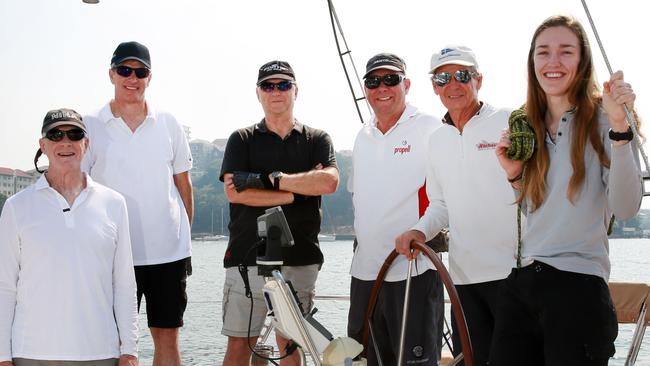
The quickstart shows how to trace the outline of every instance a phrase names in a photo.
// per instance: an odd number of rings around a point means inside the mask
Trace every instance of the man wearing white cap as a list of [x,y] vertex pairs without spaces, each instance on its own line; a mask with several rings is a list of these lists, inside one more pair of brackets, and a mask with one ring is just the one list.
[[[448,111],[443,120],[443,126],[432,134],[428,144],[427,183],[427,193],[430,203],[424,215],[412,229],[400,235],[396,241],[396,250],[402,254],[408,255],[409,243],[414,240],[423,241],[432,237],[443,228],[449,227],[450,236],[449,251],[449,271],[461,301],[468,325],[476,365],[487,365],[496,309],[497,289],[501,281],[507,277],[514,264],[517,238],[515,195],[493,152],[504,128],[508,127],[509,110],[499,109],[477,99],[483,80],[474,53],[466,46],[447,46],[432,56],[430,72],[434,91]],[[454,354],[462,352],[455,321],[452,316]]]

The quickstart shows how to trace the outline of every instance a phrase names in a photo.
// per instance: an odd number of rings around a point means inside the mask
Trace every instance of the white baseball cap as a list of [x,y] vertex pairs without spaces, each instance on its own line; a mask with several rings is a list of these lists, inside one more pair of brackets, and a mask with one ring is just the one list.
[[431,62],[430,74],[434,73],[436,69],[444,65],[455,64],[465,66],[472,66],[478,69],[478,64],[473,51],[469,47],[456,45],[447,45],[440,51],[432,55]]

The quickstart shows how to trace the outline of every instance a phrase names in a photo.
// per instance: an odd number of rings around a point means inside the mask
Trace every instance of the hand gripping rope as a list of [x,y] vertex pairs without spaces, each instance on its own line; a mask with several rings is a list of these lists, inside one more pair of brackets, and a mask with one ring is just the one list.
[[[510,139],[512,143],[505,153],[511,159],[521,161],[525,163],[529,160],[533,153],[535,148],[535,134],[532,128],[528,123],[524,105],[519,109],[513,111],[509,118]],[[517,268],[521,268],[522,229],[521,226],[521,203],[519,203],[517,209],[517,222],[518,230],[517,245]],[[524,163],[524,169],[521,176],[521,180],[525,177],[526,167]]]
[[[624,103],[624,108],[627,116],[627,120],[630,127],[633,132],[634,136],[636,142],[643,160],[646,169],[646,173],[650,175],[650,165],[648,161],[648,158],[643,148],[639,133],[638,132],[638,123],[634,115]],[[602,43],[594,23],[587,5],[585,0],[581,0],[584,9],[598,44],[605,63],[609,72],[610,76],[613,74],[613,71]]]

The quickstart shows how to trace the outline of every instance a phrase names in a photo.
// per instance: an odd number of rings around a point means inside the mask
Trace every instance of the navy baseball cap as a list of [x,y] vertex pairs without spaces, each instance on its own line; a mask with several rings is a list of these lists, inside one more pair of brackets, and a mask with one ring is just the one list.
[[149,51],[147,47],[135,41],[131,41],[127,42],[120,43],[113,53],[111,60],[111,67],[115,67],[128,60],[135,60],[140,62],[144,64],[147,68],[151,69],[151,62],[150,55]]

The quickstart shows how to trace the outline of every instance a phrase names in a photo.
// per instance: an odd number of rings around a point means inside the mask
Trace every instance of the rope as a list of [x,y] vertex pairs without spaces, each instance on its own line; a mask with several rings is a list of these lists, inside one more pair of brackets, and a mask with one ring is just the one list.
[[[513,111],[509,118],[510,139],[512,143],[505,153],[510,159],[524,162],[524,169],[520,179],[525,179],[526,167],[525,163],[529,160],[533,153],[535,148],[535,135],[534,131],[528,122],[527,114],[524,109],[525,105],[518,109]],[[517,268],[521,268],[522,231],[521,218],[521,203],[519,203],[517,209],[517,224],[518,228],[517,239]]]

